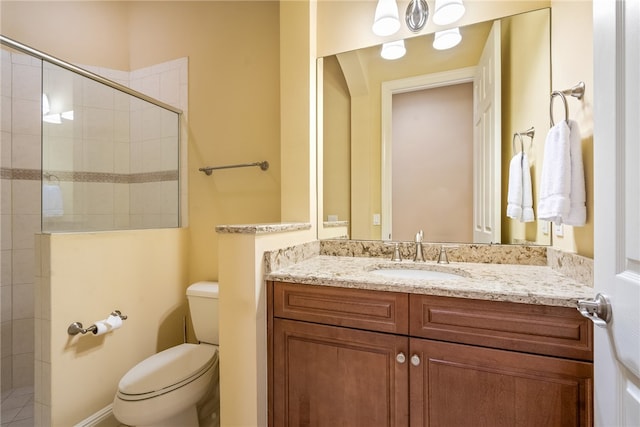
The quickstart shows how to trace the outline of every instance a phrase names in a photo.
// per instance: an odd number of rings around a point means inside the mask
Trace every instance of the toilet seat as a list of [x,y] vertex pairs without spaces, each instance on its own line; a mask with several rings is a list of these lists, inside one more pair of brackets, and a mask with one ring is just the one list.
[[184,386],[196,380],[209,371],[217,360],[218,355],[217,346],[205,344],[196,344],[186,343],[165,350],[150,357],[137,364],[122,377],[118,386],[117,398],[126,401],[137,401],[149,399],[168,393]]

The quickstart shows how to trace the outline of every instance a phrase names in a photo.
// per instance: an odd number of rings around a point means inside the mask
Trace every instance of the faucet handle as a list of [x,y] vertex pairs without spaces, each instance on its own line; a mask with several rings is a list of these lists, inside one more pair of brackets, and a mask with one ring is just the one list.
[[416,262],[425,262],[425,258],[424,254],[422,241],[418,241],[416,238],[415,247],[415,253],[413,261]]
[[394,246],[393,251],[392,258],[391,256],[391,261],[398,262],[402,261],[402,258],[400,250],[399,242],[395,242],[391,243],[387,243],[386,245],[392,245]]
[[437,262],[438,264],[442,263],[449,264],[448,255],[447,257],[446,247],[443,245],[441,245]]

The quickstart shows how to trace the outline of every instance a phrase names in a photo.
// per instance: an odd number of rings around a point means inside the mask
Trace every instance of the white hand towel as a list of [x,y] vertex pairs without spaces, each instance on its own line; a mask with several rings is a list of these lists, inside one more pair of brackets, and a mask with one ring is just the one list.
[[507,217],[515,219],[520,219],[522,216],[522,206],[523,188],[522,184],[523,180],[521,163],[522,153],[517,153],[512,159],[510,163],[509,172],[507,207]]
[[550,129],[545,142],[544,153],[541,176],[538,210],[538,216],[540,220],[552,221],[558,223],[562,223],[569,213],[570,205],[571,173],[570,144],[569,140],[570,130],[567,122],[563,120]]
[[534,218],[530,170],[528,159],[526,153],[520,152],[513,157],[510,163],[509,173],[508,194],[507,216],[511,218],[519,220],[522,222],[532,222]]
[[64,212],[63,209],[63,200],[61,190],[59,186],[50,184],[44,184],[42,192],[42,210],[43,216],[48,217],[53,217],[62,216]]
[[571,178],[570,193],[570,207],[568,215],[564,220],[565,224],[573,226],[583,226],[586,222],[586,195],[584,171],[582,152],[581,148],[582,140],[578,122],[569,119],[570,137]]
[[523,153],[522,165],[523,187],[523,203],[522,222],[531,222],[535,220],[535,217],[533,207],[533,199],[531,177],[530,167],[527,155]]

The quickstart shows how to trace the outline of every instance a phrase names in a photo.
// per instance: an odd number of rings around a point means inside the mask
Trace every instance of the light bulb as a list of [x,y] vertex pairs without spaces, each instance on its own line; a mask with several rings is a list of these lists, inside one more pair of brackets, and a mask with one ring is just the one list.
[[453,47],[460,43],[462,38],[460,33],[459,28],[454,28],[434,33],[435,34],[433,43],[433,47],[438,50],[445,50]]
[[47,123],[57,124],[61,124],[62,123],[60,114],[56,113],[57,114],[51,114],[43,115],[43,116],[42,120]]
[[405,55],[406,51],[404,40],[400,40],[392,42],[384,43],[381,50],[381,57],[388,60],[394,60],[402,57]]
[[457,21],[465,14],[465,8],[462,0],[436,0],[435,5],[435,10],[433,16],[433,22],[438,25],[447,25]]
[[372,29],[373,33],[379,36],[388,36],[393,34],[400,29],[400,24],[398,11],[398,7],[395,0],[379,0],[376,7],[375,17]]

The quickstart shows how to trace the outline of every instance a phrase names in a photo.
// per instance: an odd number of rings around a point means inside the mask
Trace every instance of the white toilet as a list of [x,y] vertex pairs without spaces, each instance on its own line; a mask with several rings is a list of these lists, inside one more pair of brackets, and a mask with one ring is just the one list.
[[187,287],[187,298],[196,337],[201,344],[185,343],[168,349],[149,357],[136,365],[125,374],[120,381],[113,405],[113,414],[120,422],[130,426],[166,426],[195,427],[199,425],[196,405],[210,389],[213,381],[217,382],[218,348],[218,284],[214,282],[199,282]]

